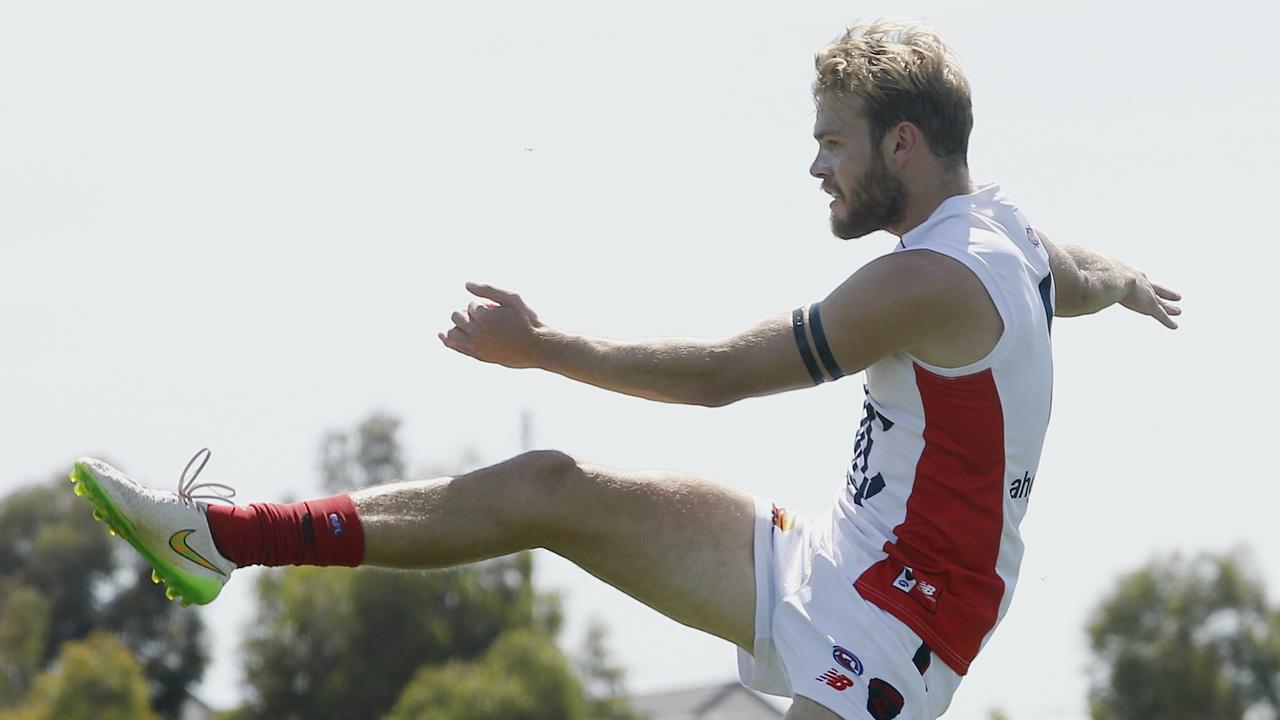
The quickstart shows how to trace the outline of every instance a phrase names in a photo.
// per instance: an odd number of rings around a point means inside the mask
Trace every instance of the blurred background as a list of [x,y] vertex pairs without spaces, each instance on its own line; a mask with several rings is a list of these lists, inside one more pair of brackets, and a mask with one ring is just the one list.
[[441,574],[294,569],[241,571],[210,608],[176,608],[72,495],[64,477],[78,455],[98,455],[151,485],[169,487],[200,446],[215,453],[202,479],[235,485],[241,502],[299,499],[337,488],[472,469],[532,447],[554,447],[603,464],[696,471],[801,511],[823,508],[841,488],[861,405],[860,379],[713,410],[659,405],[576,385],[549,374],[486,366],[442,348],[435,336],[467,301],[467,279],[518,290],[549,325],[602,336],[722,336],[820,297],[895,241],[883,233],[846,244],[828,234],[826,197],[806,171],[813,154],[812,52],[853,20],[888,15],[922,18],[939,27],[962,57],[973,88],[976,122],[969,163],[976,182],[997,182],[1052,238],[1118,256],[1185,294],[1183,327],[1175,332],[1120,310],[1055,323],[1056,397],[1052,424],[1024,530],[1027,552],[1013,608],[959,690],[948,719],[1275,718],[1280,707],[1280,550],[1274,538],[1277,471],[1269,460],[1279,392],[1269,309],[1278,250],[1261,217],[1275,195],[1280,108],[1271,38],[1280,10],[1262,2],[890,3],[427,3],[331,0],[105,3],[4,0],[0,15],[0,718],[288,717],[515,718],[741,717],[768,706],[734,688],[735,652],[726,643],[675,624],[548,553],[531,553]]

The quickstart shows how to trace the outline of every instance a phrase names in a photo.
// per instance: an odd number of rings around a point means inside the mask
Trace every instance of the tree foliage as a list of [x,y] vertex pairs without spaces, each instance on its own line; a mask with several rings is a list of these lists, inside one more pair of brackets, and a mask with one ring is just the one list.
[[1248,712],[1269,711],[1272,718],[1280,708],[1280,614],[1268,604],[1262,584],[1244,554],[1204,555],[1188,560],[1175,556],[1157,560],[1121,578],[1115,590],[1098,605],[1087,628],[1095,662],[1090,694],[1091,713],[1095,720],[1143,720],[1154,717],[1169,720],[1238,720]]
[[[257,588],[258,615],[245,644],[247,682],[252,695],[244,716],[254,718],[331,718],[376,717],[389,710],[419,667],[480,657],[502,634],[516,630],[536,631],[550,638],[559,625],[558,604],[553,597],[536,595],[532,587],[532,556],[525,553],[446,571],[412,572],[373,569],[293,568],[263,574]],[[363,484],[394,479],[405,467],[396,435],[400,421],[385,415],[375,415],[360,424],[352,434],[330,433],[320,445],[324,487],[335,491],[351,483]]]
[[493,718],[508,720],[593,720],[581,684],[571,669],[568,661],[547,635],[526,630],[509,632],[492,645],[486,653],[474,662],[454,661],[442,666],[426,667],[417,673],[386,720],[489,720]]
[[558,621],[558,613],[532,594],[530,556],[522,555],[451,571],[409,572],[374,569],[295,568],[263,574],[258,585],[258,617],[245,644],[246,680],[253,696],[248,717],[274,718],[332,718],[375,717],[390,708],[416,670],[423,665],[479,656],[503,633],[517,629],[535,629],[548,635]]
[[319,465],[322,477],[322,486],[329,492],[342,492],[401,479],[405,471],[401,445],[398,438],[400,419],[385,413],[374,413],[360,423],[352,433],[334,430],[326,433],[321,442]]
[[36,678],[34,690],[25,705],[15,710],[0,714],[0,720],[152,720],[154,716],[150,706],[148,684],[142,668],[131,651],[110,634],[95,631],[85,639],[66,643],[52,668]]
[[19,704],[26,696],[43,663],[50,611],[48,606],[38,592],[16,580],[10,579],[0,583],[0,708]]
[[29,690],[36,671],[48,666],[65,642],[86,638],[95,628],[113,631],[143,664],[149,683],[152,707],[166,717],[175,717],[189,687],[199,679],[205,666],[203,625],[198,615],[164,599],[163,594],[150,582],[148,566],[124,543],[110,538],[104,525],[93,521],[90,506],[75,497],[64,477],[45,484],[19,490],[0,500],[0,608],[4,609],[0,624],[0,707],[16,705]]
[[593,720],[642,720],[634,710],[624,684],[625,671],[611,657],[605,643],[606,631],[603,625],[594,622],[589,625],[586,637],[577,662],[588,704],[588,716]]

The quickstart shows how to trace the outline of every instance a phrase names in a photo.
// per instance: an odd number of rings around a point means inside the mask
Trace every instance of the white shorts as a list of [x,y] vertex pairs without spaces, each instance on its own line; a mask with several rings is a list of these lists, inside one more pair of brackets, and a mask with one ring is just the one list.
[[796,516],[774,507],[769,501],[757,498],[754,543],[756,583],[756,634],[752,654],[739,650],[739,673],[742,684],[765,693],[790,697],[802,695],[844,718],[880,720],[934,720],[947,709],[961,677],[934,655],[912,630],[888,613],[863,598],[835,564],[831,541],[833,522],[831,511]]

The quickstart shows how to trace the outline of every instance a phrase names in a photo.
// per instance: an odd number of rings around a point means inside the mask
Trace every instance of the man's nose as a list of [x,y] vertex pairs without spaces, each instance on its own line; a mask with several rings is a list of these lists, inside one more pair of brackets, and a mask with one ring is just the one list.
[[820,153],[814,160],[809,169],[810,174],[815,178],[824,179],[830,176],[828,164],[822,158]]

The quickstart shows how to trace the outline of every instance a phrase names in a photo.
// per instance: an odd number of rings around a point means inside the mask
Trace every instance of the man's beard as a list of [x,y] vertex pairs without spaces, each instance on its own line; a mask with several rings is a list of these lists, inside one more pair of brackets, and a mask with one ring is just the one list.
[[845,213],[838,215],[833,207],[831,218],[831,228],[834,235],[843,239],[859,238],[875,231],[888,228],[901,222],[905,212],[905,188],[901,180],[890,173],[887,166],[881,158],[875,157],[850,198],[841,189],[840,198]]

